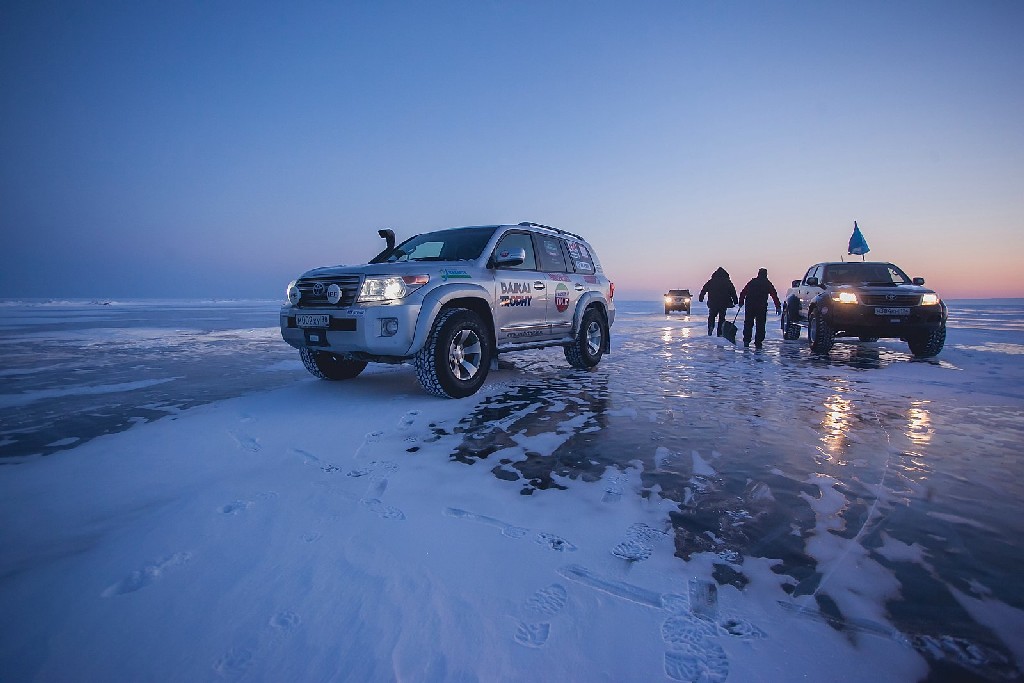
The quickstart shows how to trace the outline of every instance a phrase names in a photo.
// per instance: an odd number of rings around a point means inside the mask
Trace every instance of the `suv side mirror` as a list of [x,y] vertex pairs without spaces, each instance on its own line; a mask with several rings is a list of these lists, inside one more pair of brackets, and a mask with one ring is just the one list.
[[820,284],[817,277],[811,277],[807,278],[806,283],[809,286],[820,286]]
[[914,277],[912,280],[913,284],[916,285],[921,286],[925,284],[925,279],[922,277]]
[[792,283],[792,287],[797,288],[801,285],[801,281],[799,280],[793,280]]
[[502,252],[494,256],[491,261],[494,268],[507,267],[512,267],[520,265],[524,263],[526,259],[526,253],[524,248],[518,248]]

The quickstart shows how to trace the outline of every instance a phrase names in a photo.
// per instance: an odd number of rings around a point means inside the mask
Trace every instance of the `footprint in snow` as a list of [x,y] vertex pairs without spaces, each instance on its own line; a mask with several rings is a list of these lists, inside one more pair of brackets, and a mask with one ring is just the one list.
[[399,429],[406,429],[414,424],[420,411],[414,410],[405,414],[399,421],[398,425]]
[[611,551],[613,555],[630,562],[636,562],[648,559],[653,552],[655,541],[666,537],[666,534],[643,523],[635,523],[628,528],[623,541],[615,546]]
[[602,499],[602,503],[617,503],[620,501],[624,491],[624,484],[626,480],[626,476],[621,472],[617,472],[608,478]]
[[394,472],[398,470],[398,465],[390,461],[370,461],[366,466],[348,471],[346,476],[356,478],[366,476],[377,472],[386,473]]
[[146,587],[162,578],[167,570],[184,564],[191,560],[191,554],[186,552],[174,554],[133,571],[120,581],[108,587],[100,595],[107,598],[134,592]]
[[214,669],[217,674],[223,677],[235,677],[241,675],[248,669],[252,662],[254,657],[253,652],[245,648],[231,648],[214,664]]
[[288,632],[293,630],[299,626],[301,622],[300,617],[295,613],[289,610],[285,610],[273,616],[269,621],[269,625],[282,632]]
[[255,504],[251,501],[235,500],[218,508],[218,512],[225,514],[236,515],[249,509]]
[[251,453],[258,453],[261,449],[258,439],[248,434],[233,431],[229,432],[240,448]]
[[[499,529],[504,536],[511,538],[521,538],[530,533],[529,529],[509,524],[495,518],[456,508],[445,508],[444,515],[464,519],[484,524]],[[555,534],[544,532],[539,532],[534,539],[536,543],[560,552],[572,552],[577,550],[576,546],[567,540]]]
[[535,542],[558,552],[573,552],[577,550],[576,546],[562,537],[546,532],[540,532],[535,539]]
[[669,648],[664,657],[664,667],[666,675],[673,680],[686,681],[706,681],[710,683],[724,682],[728,678],[729,668],[728,658],[723,648],[713,639],[718,634],[715,625],[690,615],[682,616],[677,615],[666,619],[661,628],[662,639]]
[[456,508],[446,508],[444,514],[448,516],[473,521],[497,528],[504,535],[511,538],[521,538],[529,533],[529,529],[512,525],[491,517],[474,513],[464,510]]
[[376,498],[364,499],[360,501],[362,505],[382,518],[392,520],[403,520],[407,518],[402,511],[395,507],[387,504]]
[[563,609],[567,601],[567,593],[565,588],[558,584],[553,584],[537,591],[524,602],[523,609],[524,616],[530,619],[540,621],[518,621],[513,638],[517,643],[527,647],[540,647],[545,644],[550,634],[550,623],[542,620],[552,617]]

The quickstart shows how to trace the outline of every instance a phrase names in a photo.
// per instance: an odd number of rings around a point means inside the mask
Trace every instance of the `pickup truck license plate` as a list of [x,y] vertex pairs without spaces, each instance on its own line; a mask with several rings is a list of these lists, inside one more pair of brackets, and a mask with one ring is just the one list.
[[301,314],[296,316],[296,324],[301,328],[327,328],[330,324],[330,314]]
[[877,307],[873,310],[876,315],[894,316],[903,316],[911,314],[910,308],[904,307]]

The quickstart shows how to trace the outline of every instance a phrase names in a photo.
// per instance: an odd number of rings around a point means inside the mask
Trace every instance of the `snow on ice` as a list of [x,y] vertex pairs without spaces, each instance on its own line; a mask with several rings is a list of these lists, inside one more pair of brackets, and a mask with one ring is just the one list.
[[444,401],[421,393],[411,367],[379,365],[351,382],[330,383],[312,379],[275,334],[272,304],[230,302],[88,305],[64,302],[7,307],[0,335],[0,520],[0,679],[14,681],[284,681],[798,681],[1017,680],[1024,669],[1020,443],[1024,442],[1021,303],[954,302],[946,350],[932,362],[914,361],[899,341],[838,345],[826,360],[772,329],[764,350],[751,352],[705,334],[703,315],[664,317],[656,303],[620,303],[611,353],[592,373],[570,370],[556,349],[507,355],[477,397]]

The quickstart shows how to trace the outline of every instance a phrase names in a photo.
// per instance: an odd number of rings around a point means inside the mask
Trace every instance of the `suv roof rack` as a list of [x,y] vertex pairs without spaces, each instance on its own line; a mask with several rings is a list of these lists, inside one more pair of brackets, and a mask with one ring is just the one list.
[[573,237],[582,241],[586,241],[581,236],[558,228],[533,222],[524,221],[519,223],[518,225],[524,227],[537,227],[547,229],[555,232]]

